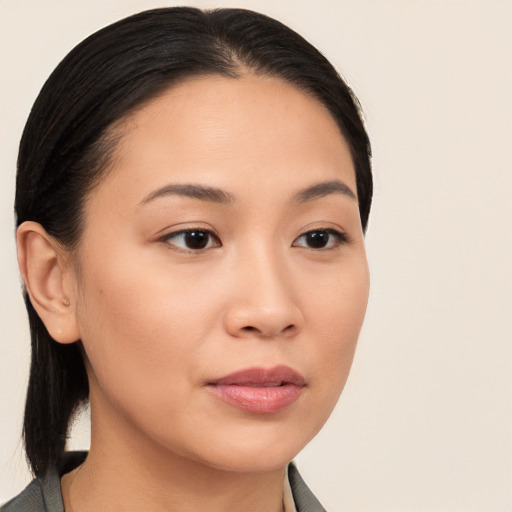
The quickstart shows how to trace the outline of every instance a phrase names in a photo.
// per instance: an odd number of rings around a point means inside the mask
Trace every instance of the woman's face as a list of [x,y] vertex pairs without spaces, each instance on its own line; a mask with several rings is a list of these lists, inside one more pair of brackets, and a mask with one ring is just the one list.
[[354,169],[348,148],[334,120],[317,100],[277,79],[248,76],[240,79],[209,77],[190,80],[171,89],[136,112],[123,125],[124,134],[105,179],[92,191],[86,204],[83,239],[77,254],[75,307],[81,337],[89,363],[93,433],[93,443],[114,429],[117,442],[133,447],[150,446],[169,456],[174,454],[213,467],[238,471],[274,469],[287,463],[313,438],[330,414],[346,381],[366,307],[369,280],[356,194]]

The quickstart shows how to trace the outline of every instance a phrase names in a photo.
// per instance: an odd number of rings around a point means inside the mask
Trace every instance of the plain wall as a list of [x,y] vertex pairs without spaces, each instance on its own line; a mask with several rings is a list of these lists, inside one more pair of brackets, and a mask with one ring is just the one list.
[[[329,511],[374,512],[508,512],[512,511],[512,210],[512,100],[512,0],[271,0],[189,1],[198,7],[235,6],[251,8],[278,18],[307,37],[333,62],[361,98],[374,148],[375,200],[367,240],[372,279],[370,304],[352,372],[340,403],[326,427],[298,458],[302,474]],[[20,491],[29,480],[19,439],[29,356],[29,336],[15,260],[12,211],[17,146],[29,109],[46,77],[73,46],[96,29],[122,17],[148,8],[187,3],[143,0],[0,0],[0,181],[0,283],[0,419],[0,503]],[[79,425],[72,446],[87,445],[86,425]]]

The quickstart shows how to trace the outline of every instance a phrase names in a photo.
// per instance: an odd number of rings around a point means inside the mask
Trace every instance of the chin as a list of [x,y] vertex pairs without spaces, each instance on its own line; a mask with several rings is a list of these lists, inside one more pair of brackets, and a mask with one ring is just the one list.
[[277,446],[260,447],[254,450],[249,447],[235,451],[225,452],[208,458],[201,461],[211,467],[222,471],[238,473],[251,473],[270,472],[282,469],[290,463],[300,450],[295,449],[288,449]]
[[269,423],[265,425],[256,425],[249,429],[244,429],[238,432],[226,428],[226,432],[216,438],[211,438],[200,444],[195,445],[194,454],[188,456],[210,467],[225,471],[242,473],[247,472],[269,472],[281,469],[288,465],[312,438],[317,433],[321,426],[312,430],[305,429],[303,424],[298,423],[291,428],[276,428]]

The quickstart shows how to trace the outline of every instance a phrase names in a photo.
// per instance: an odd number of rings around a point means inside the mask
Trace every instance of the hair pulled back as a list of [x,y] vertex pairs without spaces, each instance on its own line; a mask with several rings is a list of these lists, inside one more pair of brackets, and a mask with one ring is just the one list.
[[[163,8],[140,13],[122,20],[96,32],[73,49],[56,68],[43,87],[32,109],[20,143],[16,188],[15,211],[18,225],[28,220],[37,222],[66,248],[73,249],[80,241],[84,200],[106,170],[116,142],[112,127],[134,110],[178,82],[193,76],[215,74],[233,78],[248,73],[279,77],[317,98],[328,110],[336,121],[350,148],[355,167],[358,199],[362,226],[366,228],[372,198],[371,154],[369,140],[363,125],[357,100],[349,88],[322,54],[296,33],[279,22],[261,14],[241,9],[223,9],[204,11],[194,8]],[[32,354],[24,421],[24,439],[27,457],[33,472],[41,476],[51,467],[59,464],[64,451],[70,420],[75,410],[88,399],[88,382],[79,343],[65,345],[54,342],[25,294],[31,332]]]

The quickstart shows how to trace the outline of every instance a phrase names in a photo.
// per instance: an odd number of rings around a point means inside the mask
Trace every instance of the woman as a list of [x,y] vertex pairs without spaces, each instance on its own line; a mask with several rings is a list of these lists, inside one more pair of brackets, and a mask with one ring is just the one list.
[[[193,8],[170,8],[143,12],[101,30],[73,49],[48,79],[31,112],[20,146],[16,199],[18,257],[32,333],[32,364],[25,411],[24,435],[27,457],[37,479],[1,510],[87,511],[92,510],[268,511],[323,510],[289,461],[314,437],[332,411],[347,378],[367,302],[368,274],[363,237],[371,204],[370,146],[354,96],[323,56],[306,41],[279,22],[250,11],[231,9],[204,12]],[[87,400],[91,409],[91,446],[88,454],[65,454],[65,443],[72,414]]]

